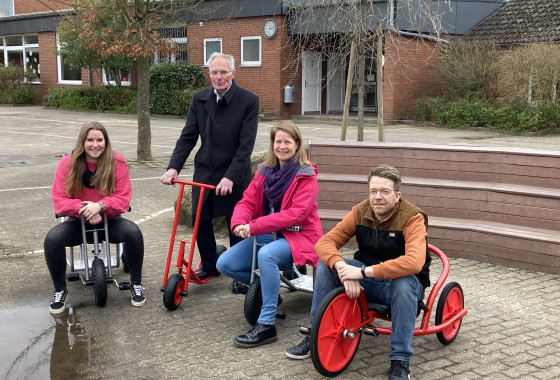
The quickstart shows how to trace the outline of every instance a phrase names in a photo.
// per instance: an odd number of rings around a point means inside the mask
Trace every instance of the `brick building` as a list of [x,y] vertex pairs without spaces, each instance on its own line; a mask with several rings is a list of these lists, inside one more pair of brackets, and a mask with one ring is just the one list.
[[[174,28],[173,37],[184,48],[184,53],[171,60],[187,60],[207,68],[206,61],[211,52],[218,51],[231,54],[236,58],[236,81],[259,95],[261,108],[270,114],[285,118],[295,115],[314,113],[320,114],[341,112],[343,106],[348,56],[340,57],[335,62],[326,58],[322,51],[301,51],[302,47],[290,43],[291,36],[298,33],[298,26],[294,24],[294,12],[301,12],[301,1],[255,0],[231,0],[213,11],[184,15],[184,27]],[[36,84],[45,95],[50,87],[102,85],[111,83],[111,78],[65,64],[64,57],[56,54],[57,41],[55,32],[60,16],[49,8],[64,10],[58,1],[50,0],[40,3],[35,0],[0,0],[0,58],[5,65],[16,64],[34,70],[37,75]],[[435,43],[429,27],[415,28],[407,19],[407,9],[400,9],[398,0],[374,1],[378,14],[368,15],[368,27],[371,32],[379,22],[384,22],[384,75],[383,92],[385,120],[414,118],[415,106],[417,98],[438,94],[438,88],[432,76],[434,66],[438,59],[434,49]],[[504,5],[507,0],[452,0],[441,8],[445,36],[463,35]],[[375,60],[368,60],[367,65],[365,104],[365,112],[377,112]],[[122,84],[136,86],[134,70],[121,73]],[[356,110],[357,95],[352,93],[350,109]],[[331,32],[319,24],[317,33]],[[294,63],[289,57],[302,56],[301,62]],[[161,57],[154,57],[155,64]]]

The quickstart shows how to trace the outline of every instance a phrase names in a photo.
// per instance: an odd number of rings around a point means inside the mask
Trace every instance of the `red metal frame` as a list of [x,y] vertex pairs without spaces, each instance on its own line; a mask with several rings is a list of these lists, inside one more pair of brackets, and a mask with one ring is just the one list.
[[[182,275],[186,279],[183,283],[183,287],[180,291],[187,291],[189,282],[193,282],[198,284],[202,284],[208,281],[211,277],[200,280],[194,271],[200,266],[200,262],[196,269],[192,269],[192,265],[200,216],[204,198],[205,189],[213,190],[215,186],[176,179],[172,179],[172,183],[180,185],[171,237],[166,264],[166,267],[162,286],[165,288],[169,275],[174,248],[174,243],[179,242],[180,244],[176,263],[174,267],[178,268],[178,273]],[[185,185],[200,187],[200,192],[191,240],[176,239],[176,233],[184,190]],[[190,242],[190,248],[188,260],[185,260],[185,245]]]
[[[426,304],[427,310],[423,311],[423,315],[420,327],[414,330],[414,336],[419,336],[432,334],[440,332],[449,327],[467,314],[467,310],[463,308],[461,311],[445,322],[436,326],[429,326],[430,315],[435,302],[436,297],[447,278],[449,273],[449,261],[445,254],[435,246],[428,244],[429,250],[438,256],[442,262],[443,266],[441,273],[438,279],[431,289]],[[390,320],[385,316],[374,311],[368,310],[367,301],[363,292],[359,295],[362,308],[363,315],[366,316],[362,323],[349,331],[351,333],[356,333],[366,325],[372,323],[375,318]],[[374,328],[380,335],[391,335],[391,328],[387,327],[374,326]]]

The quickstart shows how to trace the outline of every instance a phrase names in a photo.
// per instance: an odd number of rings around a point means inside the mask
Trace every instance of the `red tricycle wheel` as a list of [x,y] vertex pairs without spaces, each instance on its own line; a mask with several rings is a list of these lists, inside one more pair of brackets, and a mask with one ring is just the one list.
[[163,295],[163,302],[165,307],[169,310],[173,310],[177,309],[181,302],[183,297],[181,294],[181,291],[184,284],[185,279],[182,274],[176,273],[169,277],[167,282],[165,288]]
[[362,308],[359,299],[350,299],[346,296],[344,287],[340,287],[330,292],[321,304],[312,324],[311,335],[311,354],[313,363],[318,372],[325,376],[334,377],[341,373],[351,362],[357,350],[361,337],[361,333],[356,334],[354,338],[343,336],[343,331],[356,328],[362,323]]
[[[450,282],[442,290],[438,303],[435,318],[435,322],[436,326],[446,322],[450,320],[464,309],[464,300],[462,288],[457,282]],[[447,328],[435,334],[442,344],[447,345],[451,343],[456,337],[459,331],[462,322],[462,318],[457,320]]]

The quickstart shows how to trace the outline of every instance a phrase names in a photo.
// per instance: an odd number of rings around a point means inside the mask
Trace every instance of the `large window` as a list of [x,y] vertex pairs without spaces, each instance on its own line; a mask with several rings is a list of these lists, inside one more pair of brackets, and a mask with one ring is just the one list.
[[166,56],[158,52],[156,52],[154,59],[154,64],[163,63],[187,62],[187,44],[186,27],[182,26],[180,27],[176,27],[164,28],[158,31],[163,38],[170,40],[176,48],[175,52]]
[[57,39],[57,49],[58,53],[57,58],[58,83],[65,84],[73,84],[80,85],[82,84],[81,73],[81,68],[73,65],[65,61],[64,47],[59,44]]
[[33,74],[33,82],[40,82],[40,67],[39,54],[38,37],[37,33],[32,35],[19,35],[0,37],[0,59],[4,66],[12,65],[22,67],[27,72]]
[[0,0],[0,17],[9,16],[15,15],[14,14],[14,1],[12,0]]
[[215,39],[204,39],[204,65],[208,67],[208,60],[212,53],[216,52],[221,53],[222,51],[222,40],[218,38],[219,39],[213,38]]
[[261,40],[260,36],[255,36],[251,37],[241,37],[241,66],[261,66]]

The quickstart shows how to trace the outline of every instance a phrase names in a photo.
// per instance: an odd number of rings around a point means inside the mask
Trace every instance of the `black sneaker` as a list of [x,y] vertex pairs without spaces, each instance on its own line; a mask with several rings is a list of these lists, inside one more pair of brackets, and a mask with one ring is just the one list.
[[140,307],[144,305],[146,301],[146,297],[142,294],[144,289],[141,284],[136,284],[138,285],[132,285],[130,289],[131,289],[132,296],[131,298],[131,302],[133,306]]
[[306,336],[299,345],[294,346],[290,348],[285,351],[286,355],[287,356],[292,359],[301,360],[311,357],[310,348],[310,337]]
[[390,369],[388,370],[389,380],[409,380],[410,378],[409,362],[396,360],[392,360],[391,363]]
[[239,281],[235,280],[232,280],[232,293],[235,294],[246,294],[248,290],[248,286]]
[[65,303],[68,293],[67,289],[61,290],[57,290],[55,289],[53,297],[53,301],[50,305],[50,313],[54,315],[57,315],[61,313],[66,309],[65,304]]

